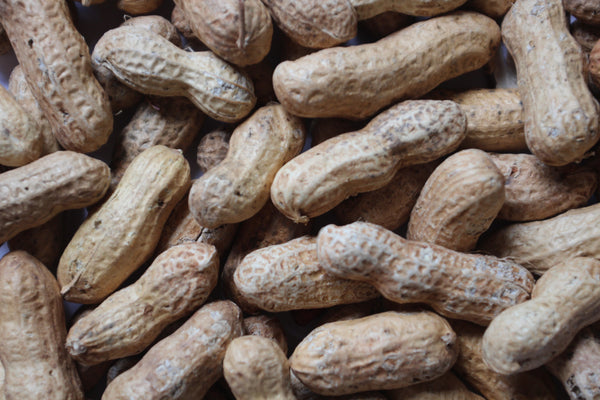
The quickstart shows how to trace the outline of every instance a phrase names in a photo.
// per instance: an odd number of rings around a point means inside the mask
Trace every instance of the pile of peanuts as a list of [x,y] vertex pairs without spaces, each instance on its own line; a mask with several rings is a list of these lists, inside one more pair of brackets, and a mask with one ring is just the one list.
[[[10,249],[0,260],[0,400],[113,400],[220,399],[257,400],[362,399],[463,400],[600,399],[600,205],[591,200],[598,187],[600,119],[600,0],[213,0],[83,0],[76,6],[64,0],[0,0],[0,51],[14,51],[19,63],[0,93],[0,242]],[[491,71],[503,43],[515,62],[518,87],[451,91],[438,86],[472,71]],[[118,8],[131,17],[103,34],[91,51],[73,21],[82,8]],[[69,235],[67,213],[87,208],[85,220]],[[82,305],[67,325],[63,301]],[[87,154],[113,147],[108,163]],[[127,119],[124,129],[114,129],[115,121]],[[196,167],[203,173],[192,181]]]

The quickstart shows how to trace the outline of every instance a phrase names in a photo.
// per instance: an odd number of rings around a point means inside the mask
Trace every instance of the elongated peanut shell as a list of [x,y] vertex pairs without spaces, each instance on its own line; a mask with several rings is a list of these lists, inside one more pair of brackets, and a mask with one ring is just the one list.
[[350,2],[355,9],[359,20],[367,19],[383,13],[389,11],[415,16],[426,17],[431,17],[449,12],[461,6],[467,0],[350,0]]
[[110,170],[104,162],[84,155],[69,151],[59,151],[43,157],[27,165],[0,174],[0,244],[23,231],[43,224],[64,210],[82,208],[93,204],[102,198],[108,187],[110,180]]
[[357,222],[341,227],[330,225],[322,228],[318,237],[318,259],[323,268],[339,277],[364,281],[376,287],[384,297],[398,303],[427,303],[443,316],[471,321],[481,325],[486,325],[504,310],[527,300],[534,284],[533,277],[526,269],[511,261],[480,255],[460,253],[436,245],[406,240],[388,230],[369,223]]
[[579,19],[591,25],[600,25],[600,5],[597,1],[593,0],[563,0],[564,7],[567,12]]
[[380,114],[361,130],[336,136],[314,147],[291,160],[278,171],[271,188],[271,198],[276,207],[285,215],[296,222],[305,222],[332,209],[348,197],[381,188],[390,182],[398,170],[402,168],[431,161],[454,150],[464,138],[466,126],[465,116],[454,102],[415,100],[401,103]]
[[146,29],[133,26],[123,26],[106,32],[96,45],[92,56],[94,64],[106,67],[121,81],[136,90],[146,94],[161,96],[185,96],[210,117],[226,122],[234,122],[246,116],[251,110],[256,102],[251,81],[228,64],[210,52],[187,52],[179,48],[161,36]]
[[113,194],[99,209],[84,221],[65,250],[60,260],[57,275],[65,299],[86,304],[97,304],[110,294],[151,255],[159,239],[162,228],[175,205],[184,195],[189,186],[190,172],[188,163],[180,152],[163,146],[153,146],[142,153],[133,161]]
[[275,70],[273,77],[274,89],[278,99],[291,113],[304,117],[340,117],[354,119],[370,116],[387,105],[403,100],[422,96],[446,80],[479,68],[490,60],[500,42],[500,31],[498,25],[491,19],[480,14],[469,12],[459,12],[416,23],[375,43],[355,46],[326,49],[291,62],[280,63]]
[[65,315],[58,285],[54,277],[42,263],[23,251],[17,251],[6,254],[0,261],[0,297],[2,305],[0,309],[0,357],[5,375],[3,389],[6,400],[32,400],[37,399],[60,400],[83,400],[84,396],[75,366],[64,347],[66,332]]
[[[7,32],[31,90],[51,124],[57,139],[65,149],[81,152],[92,152],[107,142],[113,126],[113,119],[108,99],[92,72],[89,50],[82,36],[77,31],[71,21],[66,1],[60,0],[33,0],[24,2],[16,0],[2,0],[0,4],[0,21]],[[25,27],[35,27],[35,29],[25,29]]]
[[588,89],[584,73],[583,55],[581,49],[569,33],[565,15],[561,0],[518,0],[506,16],[502,24],[502,34],[507,47],[515,60],[519,88],[524,106],[525,126],[525,135],[528,147],[540,160],[549,165],[564,165],[581,159],[600,137],[598,104]]

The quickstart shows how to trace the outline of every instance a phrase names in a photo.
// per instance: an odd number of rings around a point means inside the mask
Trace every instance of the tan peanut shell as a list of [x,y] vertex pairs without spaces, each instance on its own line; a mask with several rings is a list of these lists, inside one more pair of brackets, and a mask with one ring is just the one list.
[[66,220],[65,215],[61,213],[39,226],[34,227],[20,233],[7,242],[11,251],[18,250],[23,250],[33,256],[48,268],[53,271],[55,271],[61,255],[66,245],[67,234],[66,231]]
[[598,227],[600,223],[600,203],[594,205],[568,211],[546,220],[511,224],[482,239],[478,245],[478,249],[501,258],[509,257],[536,274],[542,274],[555,265],[569,259],[581,256],[594,257],[600,257],[600,244]]
[[481,234],[487,230],[504,204],[505,198],[505,182],[504,177],[487,153],[476,149],[467,149],[454,154],[441,163],[433,172],[425,184],[411,213],[408,226],[407,239],[439,245],[452,250],[466,252],[473,250]]
[[101,400],[161,400],[167,398],[174,400],[184,400],[201,399],[211,386],[222,375],[222,363],[226,349],[231,341],[242,334],[242,313],[231,301],[218,301],[206,305],[196,312],[177,331],[153,346],[135,366],[117,377],[105,390]]
[[[147,29],[167,39],[172,43],[181,48],[181,38],[180,38],[176,28],[170,21],[163,17],[158,15],[147,15],[126,19],[120,26],[134,26]],[[145,0],[143,1],[147,2],[149,1]]]
[[285,215],[296,222],[305,222],[332,209],[348,197],[364,192],[372,191],[387,185],[401,168],[432,161],[454,150],[464,138],[466,126],[465,116],[455,103],[429,100],[415,100],[401,103],[381,113],[361,130],[336,136],[314,147],[291,160],[278,171],[271,188],[271,198],[276,207]]
[[563,0],[565,10],[573,16],[580,20],[584,21],[588,24],[593,25],[600,25],[600,4],[595,0]]
[[561,0],[518,0],[507,14],[502,24],[502,33],[504,41],[514,59],[517,70],[518,85],[524,107],[525,127],[525,136],[529,150],[543,162],[550,165],[564,165],[581,159],[600,137],[598,104],[588,89],[584,73],[584,58],[579,46],[569,33],[565,15]]
[[296,400],[291,388],[289,363],[287,357],[274,341],[260,336],[243,336],[233,340],[227,348],[223,362],[224,377],[237,400],[256,400],[261,399]]
[[500,42],[500,31],[498,25],[491,19],[480,14],[469,12],[459,12],[416,23],[375,43],[355,46],[326,49],[291,62],[282,62],[276,68],[273,77],[274,90],[280,103],[292,113],[304,117],[336,117],[359,119],[372,115],[387,105],[403,100],[422,96],[446,80],[479,68],[490,60]]
[[505,15],[510,9],[515,2],[515,0],[470,0],[465,3],[466,7],[482,13],[489,16],[493,18],[499,18]]
[[159,239],[162,228],[175,205],[184,195],[190,184],[190,171],[188,163],[180,152],[163,146],[153,146],[138,155],[131,164],[111,197],[95,212],[88,217],[79,228],[64,252],[59,263],[57,278],[62,287],[61,292],[66,300],[87,304],[95,304],[100,302],[119,287],[153,252]]
[[217,284],[218,272],[218,257],[214,246],[195,243],[188,243],[172,247],[159,255],[141,277],[133,284],[112,294],[88,315],[78,321],[69,331],[65,346],[74,359],[84,364],[93,365],[104,361],[125,357],[139,353],[152,343],[164,328],[171,323],[191,313],[204,303]]
[[[95,79],[92,71],[88,46],[71,21],[67,3],[61,0],[34,0],[25,2],[14,0],[3,0],[0,4],[0,21],[7,32],[31,90],[51,124],[56,138],[65,149],[81,152],[90,152],[96,150],[107,141],[113,127],[113,119],[108,99],[99,83]],[[27,29],[23,27],[35,27],[35,29]]]
[[161,96],[185,96],[210,117],[225,122],[234,122],[246,116],[251,110],[256,102],[251,81],[231,66],[210,52],[188,52],[179,48],[161,36],[146,29],[133,26],[124,26],[107,31],[96,44],[92,57],[94,65],[107,67],[118,79],[132,88],[145,94]]
[[349,0],[356,11],[359,20],[367,19],[388,11],[392,11],[413,16],[430,17],[447,13],[461,6],[467,0]]
[[215,167],[195,181],[190,191],[189,200],[190,210],[201,225],[210,228],[214,228],[220,225],[241,222],[255,215],[268,201],[272,182],[278,170],[301,151],[306,135],[304,125],[300,119],[290,114],[280,104],[273,104],[261,108],[233,131],[226,158]]
[[276,23],[286,35],[299,45],[310,48],[328,48],[345,42],[356,36],[357,30],[357,16],[349,0],[326,0],[322,1],[310,0],[297,1],[289,0],[261,0],[268,8]]
[[117,5],[118,8],[126,13],[136,15],[149,13],[155,11],[162,4],[163,0],[118,0]]
[[195,36],[219,56],[227,61],[240,66],[252,65],[258,63],[269,53],[273,31],[270,14],[260,0],[246,0],[242,1],[232,0],[175,0],[176,5],[181,8],[189,25]]
[[392,232],[373,224],[356,222],[342,227],[331,225],[322,228],[319,233],[317,246],[319,263],[327,271],[337,276],[366,282],[375,286],[384,297],[398,303],[425,303],[444,316],[471,321],[481,325],[486,325],[504,310],[527,300],[534,284],[533,278],[527,270],[514,262],[481,255],[460,253],[432,244],[405,240]]
[[271,246],[256,250],[245,256],[237,268],[234,275],[234,282],[237,292],[243,301],[268,312],[278,312],[301,309],[325,308],[341,304],[356,303],[378,297],[378,291],[369,284],[340,278],[330,273],[320,265],[317,259],[317,244],[316,237],[304,236],[285,243]]
[[244,318],[243,323],[243,330],[245,335],[250,335],[259,336],[273,340],[285,355],[288,349],[287,340],[281,324],[275,316],[262,315],[254,316]]
[[600,27],[596,26],[591,26],[586,24],[579,20],[576,20],[571,26],[571,34],[580,45],[584,53],[590,53],[594,46],[600,38]]
[[447,372],[446,374],[432,381],[418,384],[407,387],[386,392],[389,400],[485,400],[482,397],[472,392],[451,372]]
[[217,129],[208,133],[202,137],[198,145],[197,152],[197,163],[203,173],[205,173],[225,159],[227,153],[229,148],[229,142],[231,137],[231,133],[225,129]]
[[108,187],[110,180],[110,171],[107,165],[103,162],[85,155],[69,151],[59,151],[43,157],[27,165],[0,174],[0,244],[26,230],[41,225],[45,223],[64,210],[82,208],[93,204],[102,198]]
[[527,221],[540,220],[551,217],[565,211],[585,205],[594,193],[598,183],[596,172],[589,168],[577,165],[571,165],[563,167],[551,167],[541,162],[537,157],[527,154],[490,154],[490,157],[505,177],[506,199],[497,217],[512,221]]
[[0,309],[0,358],[5,374],[3,389],[6,400],[32,400],[36,399],[61,400],[83,400],[84,398],[79,378],[73,362],[64,348],[66,333],[65,315],[58,285],[54,277],[42,263],[23,251],[16,251],[6,254],[0,261],[0,297],[2,305]]
[[495,371],[504,374],[510,374],[533,369],[543,365],[566,349],[577,333],[586,326],[600,320],[600,261],[587,257],[577,257],[560,263],[550,269],[537,281],[533,291],[531,300],[501,312],[489,325],[483,337],[482,347],[484,360]]
[[400,388],[439,377],[449,370],[457,356],[456,335],[444,319],[431,312],[408,313],[386,312],[355,320],[335,322],[323,325],[312,331],[296,348],[290,359],[290,365],[295,375],[314,392],[326,395],[340,395],[372,390],[382,390]]

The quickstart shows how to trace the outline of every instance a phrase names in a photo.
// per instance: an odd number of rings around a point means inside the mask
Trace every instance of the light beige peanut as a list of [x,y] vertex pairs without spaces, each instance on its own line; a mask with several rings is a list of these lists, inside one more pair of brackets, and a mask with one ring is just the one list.
[[349,0],[356,11],[359,20],[364,20],[383,13],[389,11],[415,16],[426,17],[430,17],[447,13],[461,6],[467,0],[375,0]]
[[117,3],[117,7],[121,10],[127,13],[135,15],[149,13],[154,11],[162,4],[163,0],[119,0]]
[[206,0],[202,1],[194,0],[175,0],[176,5],[181,8],[189,25],[195,36],[219,56],[232,63],[241,66],[251,65],[260,62],[270,50],[273,31],[270,15],[266,7],[258,0],[246,0],[241,2],[234,0]]
[[326,49],[291,62],[282,62],[276,67],[273,77],[274,90],[280,102],[293,114],[310,118],[336,117],[359,119],[372,115],[387,105],[403,100],[422,96],[446,80],[479,68],[490,60],[500,42],[500,31],[498,25],[488,17],[473,12],[459,12],[416,23],[375,43],[355,46]]
[[482,349],[485,362],[495,371],[504,374],[510,374],[533,369],[543,365],[565,350],[577,333],[584,327],[600,319],[600,261],[587,257],[578,257],[559,263],[544,274],[537,282],[532,293],[531,300],[505,310],[493,320],[483,336]]
[[237,268],[234,275],[234,282],[237,292],[243,301],[263,310],[271,312],[279,312],[300,309],[325,308],[341,304],[356,303],[377,297],[379,293],[371,285],[346,279],[341,279],[325,270],[317,260],[317,243],[315,237],[303,236],[283,244],[275,245],[256,250],[245,256]]
[[595,0],[563,0],[564,7],[567,12],[579,19],[589,24],[594,25],[600,25],[600,4]]
[[[14,0],[3,0],[0,4],[0,21],[7,32],[31,90],[51,124],[56,138],[65,149],[81,152],[90,152],[96,150],[107,141],[113,127],[113,119],[108,99],[92,72],[88,46],[73,25],[66,2],[59,0],[38,0],[25,2]],[[33,26],[37,29],[23,29]]]
[[515,61],[519,88],[524,108],[525,126],[525,136],[529,150],[543,162],[550,165],[563,165],[582,159],[584,155],[597,141],[600,136],[598,104],[588,89],[584,73],[584,61],[582,51],[569,32],[561,0],[518,0],[507,14],[502,24],[502,33],[504,41]]
[[188,52],[181,49],[161,36],[146,29],[133,26],[124,26],[107,31],[97,43],[92,54],[93,63],[107,68],[122,82],[132,88],[145,94],[161,96],[185,96],[210,117],[226,122],[234,122],[246,116],[252,109],[256,101],[251,81],[231,66],[210,52]]
[[167,39],[172,43],[181,48],[181,38],[180,38],[176,28],[172,23],[162,16],[156,15],[147,15],[126,19],[120,26],[134,26],[147,29]]
[[271,198],[276,207],[285,215],[296,222],[306,223],[310,218],[326,213],[350,196],[378,189],[392,181],[397,171],[408,166],[429,162],[455,150],[464,138],[466,126],[465,116],[455,103],[430,100],[415,100],[401,103],[380,114],[361,130],[339,135],[320,144],[303,153],[286,164],[277,172],[271,188]]
[[233,340],[227,348],[223,362],[223,371],[225,379],[237,400],[256,400],[263,399],[296,400],[291,388],[289,363],[287,357],[274,341],[258,336],[243,336]]
[[451,372],[447,372],[446,374],[432,381],[386,392],[389,400],[484,400],[482,397],[472,392]]
[[110,180],[110,170],[104,162],[84,155],[69,151],[59,151],[43,157],[27,165],[0,174],[0,244],[26,230],[44,224],[64,210],[82,208],[93,204],[102,198],[108,187]]
[[600,27],[595,26],[591,26],[581,22],[580,20],[576,20],[571,26],[571,34],[580,45],[584,53],[590,53],[594,46],[600,38]]
[[319,263],[327,271],[342,278],[363,281],[376,287],[384,297],[398,303],[425,303],[444,316],[471,321],[481,325],[486,325],[504,310],[527,300],[534,284],[533,277],[526,269],[511,261],[488,256],[460,253],[436,245],[406,240],[386,229],[364,222],[356,222],[342,227],[331,225],[322,228],[319,233],[317,246]]
[[151,147],[138,155],[130,165],[114,193],[98,210],[87,218],[79,228],[65,250],[60,260],[57,275],[65,300],[88,304],[99,303],[116,289],[153,253],[158,241],[163,227],[170,213],[179,200],[183,197],[190,184],[190,168],[181,152],[160,145]]
[[222,363],[227,347],[233,339],[242,335],[242,313],[231,301],[219,301],[205,305],[174,333],[153,346],[135,366],[117,377],[105,390],[101,400],[156,400],[168,398],[173,400],[186,399],[201,399],[210,387],[222,375]]
[[294,374],[315,393],[327,395],[339,395],[371,390],[382,390],[400,388],[439,377],[449,370],[457,356],[456,335],[444,319],[430,312],[410,313],[386,312],[355,320],[335,322],[319,326],[301,341],[290,358],[290,364]]
[[67,243],[66,224],[65,215],[62,213],[57,215],[42,225],[29,229],[20,233],[8,241],[9,247],[11,251],[18,250],[23,250],[33,256],[52,271],[55,271],[61,255]]
[[540,220],[551,217],[565,211],[585,205],[593,194],[597,186],[598,178],[594,170],[583,166],[573,165],[562,167],[552,167],[543,163],[533,155],[525,154],[490,154],[490,157],[505,177],[505,185],[506,199],[497,217],[513,221],[527,221]]
[[226,158],[196,181],[190,190],[189,201],[190,210],[201,225],[210,228],[214,228],[220,225],[241,222],[255,215],[268,201],[272,182],[278,170],[301,151],[306,135],[304,125],[300,119],[290,114],[280,104],[273,104],[261,108],[233,131]]
[[465,3],[466,7],[471,8],[477,11],[489,16],[493,18],[499,18],[505,15],[509,11],[513,4],[514,4],[515,0],[470,0]]
[[205,302],[217,283],[218,273],[218,257],[214,246],[195,243],[189,243],[172,247],[160,254],[142,276],[133,284],[112,294],[88,315],[76,322],[69,331],[65,346],[74,359],[84,364],[91,365],[110,360],[138,354],[151,344],[165,327],[171,323],[190,314]]
[[504,204],[505,196],[505,183],[504,176],[485,152],[475,149],[467,149],[454,154],[441,163],[433,172],[425,184],[411,213],[408,226],[407,239],[439,245],[452,250],[465,252],[473,250],[481,234],[487,230]]
[[214,167],[224,160],[228,151],[231,134],[228,130],[219,128],[208,133],[202,137],[198,145],[197,152],[197,163],[204,174],[210,169]]
[[277,318],[273,316],[261,315],[244,318],[243,327],[244,334],[249,335],[259,336],[273,340],[283,352],[285,354],[287,354],[288,345],[287,344],[287,340],[281,324]]
[[23,251],[16,251],[7,254],[0,261],[0,298],[3,305],[0,310],[0,359],[5,372],[4,393],[6,400],[52,399],[63,400],[84,400],[80,381],[74,364],[64,348],[66,333],[65,315],[58,285],[52,274],[37,260]]

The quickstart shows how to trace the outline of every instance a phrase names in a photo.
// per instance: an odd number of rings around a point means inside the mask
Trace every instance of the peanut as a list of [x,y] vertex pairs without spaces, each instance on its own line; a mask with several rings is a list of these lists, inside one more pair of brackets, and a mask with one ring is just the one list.
[[589,55],[589,65],[588,65],[590,77],[591,82],[596,86],[600,86],[600,45],[596,42]]
[[482,397],[472,392],[451,372],[447,372],[443,376],[432,381],[419,384],[400,389],[393,390],[386,393],[390,400],[484,400]]
[[217,129],[208,133],[202,137],[198,145],[197,152],[197,163],[203,173],[205,173],[217,165],[224,160],[229,148],[229,143],[232,133],[225,129]]
[[194,42],[199,40],[194,34],[192,29],[189,23],[185,13],[182,8],[177,5],[175,5],[172,11],[171,18],[171,22],[188,42]]
[[593,0],[563,0],[564,7],[566,11],[580,20],[584,21],[588,24],[593,25],[600,25],[600,5],[597,1]]
[[392,11],[413,16],[430,17],[447,13],[461,6],[467,0],[349,0],[356,11],[359,20],[367,19],[383,13],[387,11]]

